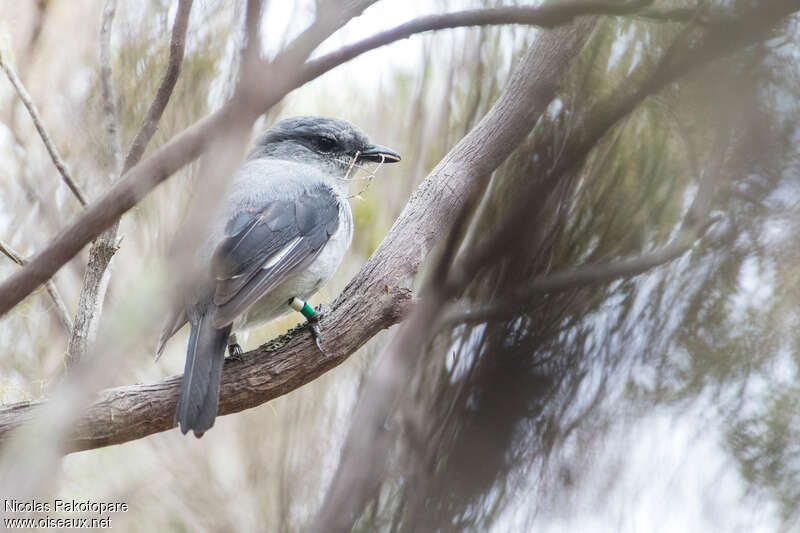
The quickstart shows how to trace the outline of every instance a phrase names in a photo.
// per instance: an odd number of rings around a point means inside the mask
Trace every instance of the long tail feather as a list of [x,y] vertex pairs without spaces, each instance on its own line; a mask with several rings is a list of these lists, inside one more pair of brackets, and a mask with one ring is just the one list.
[[207,312],[190,321],[191,330],[187,350],[187,356],[180,394],[175,415],[174,423],[179,426],[184,435],[191,429],[198,438],[213,425],[217,413],[219,389],[226,345],[231,329],[230,325],[220,329],[214,328],[210,317]]

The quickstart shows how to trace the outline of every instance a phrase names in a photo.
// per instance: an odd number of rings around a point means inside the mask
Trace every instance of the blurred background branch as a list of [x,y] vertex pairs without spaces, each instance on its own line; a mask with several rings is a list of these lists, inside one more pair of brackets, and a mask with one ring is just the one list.
[[[0,88],[8,104],[0,125],[0,227],[7,254],[21,259],[55,241],[65,269],[33,269],[69,302],[78,302],[96,229],[118,221],[126,243],[116,254],[98,337],[81,364],[54,385],[64,360],[64,322],[48,299],[26,297],[0,320],[0,340],[7,355],[0,367],[0,493],[21,500],[86,497],[130,502],[131,513],[113,516],[115,529],[309,530],[399,531],[577,531],[606,526],[616,531],[657,530],[788,531],[798,524],[799,390],[797,229],[800,93],[797,1],[548,3],[535,7],[485,0],[299,0],[295,2],[117,2],[113,27],[101,37],[104,59],[97,60],[97,38],[62,31],[102,16],[104,1],[52,2],[0,8],[0,42],[9,34],[23,79],[63,156],[88,191],[105,190],[118,165],[103,126],[112,85],[120,139],[132,139],[128,174],[83,219],[67,185],[51,176],[51,158],[10,86]],[[170,430],[179,377],[186,336],[180,331],[157,366],[150,363],[156,322],[194,276],[192,254],[231,170],[239,164],[249,137],[285,115],[341,115],[404,156],[352,204],[356,226],[352,248],[336,277],[312,304],[336,300],[322,325],[330,351],[322,357],[301,328],[282,335],[295,316],[257,329],[245,343],[248,357],[225,365],[220,412],[216,427],[198,442]],[[585,17],[547,31],[512,22],[419,35],[408,31],[501,16],[567,16],[580,5],[610,16]],[[52,237],[64,226],[80,229],[62,242]],[[19,267],[8,262],[0,268],[10,281]]]
[[[402,32],[328,61],[323,58],[296,72],[294,60],[304,60],[317,45],[367,5],[356,4],[356,8],[346,12],[348,16],[337,20],[336,24],[320,21],[312,25],[291,43],[269,64],[262,64],[265,69],[256,76],[242,75],[233,98],[218,111],[198,121],[175,137],[152,156],[126,173],[123,179],[92,206],[86,214],[60,233],[46,250],[42,251],[31,261],[31,265],[17,273],[0,285],[0,314],[4,314],[53,274],[85,245],[113,222],[120,215],[132,207],[154,187],[205,151],[230,127],[240,122],[251,124],[258,115],[266,111],[290,91],[360,53],[411,35]],[[584,13],[570,4],[564,4],[559,7],[547,8],[545,20],[549,25],[554,20],[564,23]],[[578,4],[590,12],[597,11],[597,2],[579,2]],[[474,15],[465,20],[464,25],[475,25]],[[255,84],[256,80],[273,81],[271,84]],[[428,31],[425,26],[420,26],[419,32]]]
[[39,112],[6,55],[4,52],[0,51],[0,66],[6,74],[9,80],[14,87],[20,99],[28,111],[37,131],[62,179],[72,192],[81,205],[85,207],[87,204],[87,199],[79,184],[74,179],[70,171],[54,144],[44,125]]
[[[110,263],[118,249],[117,235],[119,222],[115,222],[93,241],[89,250],[89,260],[85,271],[73,327],[70,337],[65,362],[66,370],[70,369],[86,355],[90,344],[95,338],[111,273]],[[99,58],[103,116],[108,149],[111,157],[112,165],[108,182],[112,184],[120,178],[122,172],[123,158],[118,120],[117,99],[111,62],[111,32],[116,10],[116,0],[106,0],[102,13],[99,36]]]
[[[71,333],[73,327],[71,318],[64,302],[52,279],[46,282],[45,287],[54,305],[53,310],[59,320],[68,334]],[[24,258],[6,243],[0,240],[0,252],[19,266],[24,266],[26,262]]]

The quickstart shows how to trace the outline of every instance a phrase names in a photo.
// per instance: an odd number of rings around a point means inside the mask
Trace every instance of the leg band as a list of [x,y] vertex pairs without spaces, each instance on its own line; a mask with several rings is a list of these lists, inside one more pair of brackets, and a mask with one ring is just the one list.
[[299,312],[308,319],[312,318],[315,314],[314,310],[308,303],[301,300],[295,297],[289,302],[290,307]]

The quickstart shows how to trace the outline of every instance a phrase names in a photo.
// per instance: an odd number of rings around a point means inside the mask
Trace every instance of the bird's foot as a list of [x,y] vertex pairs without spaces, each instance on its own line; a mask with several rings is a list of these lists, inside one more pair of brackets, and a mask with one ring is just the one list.
[[228,345],[228,352],[229,356],[228,359],[233,361],[240,362],[244,362],[244,351],[238,343],[233,343]]
[[321,333],[319,325],[319,321],[325,316],[325,311],[323,305],[321,304],[314,309],[314,314],[306,318],[307,319],[312,336],[319,351],[324,354],[324,350],[322,349],[321,338]]
[[311,318],[313,319],[308,319],[308,325],[316,346],[320,352],[324,354],[321,342],[321,333],[318,321],[320,320],[316,318]]
[[295,297],[287,302],[291,307],[301,313],[307,320],[308,327],[314,339],[315,344],[320,352],[324,354],[321,341],[321,333],[319,325],[319,322],[324,315],[324,309],[321,303],[316,308],[312,308],[309,304]]

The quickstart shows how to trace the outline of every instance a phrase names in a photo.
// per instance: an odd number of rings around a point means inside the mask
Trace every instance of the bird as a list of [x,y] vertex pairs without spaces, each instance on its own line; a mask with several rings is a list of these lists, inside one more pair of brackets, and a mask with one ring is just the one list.
[[202,275],[185,297],[171,309],[156,349],[156,357],[160,356],[168,339],[188,322],[190,327],[185,366],[173,423],[185,435],[190,429],[198,439],[213,426],[217,414],[222,368],[227,347],[230,356],[241,357],[242,351],[235,334],[296,311],[306,317],[318,348],[322,351],[317,323],[321,313],[307,304],[307,299],[324,286],[338,268],[352,240],[353,218],[348,198],[352,167],[364,163],[393,163],[402,160],[398,152],[374,143],[357,127],[341,119],[316,116],[301,116],[284,119],[259,136],[245,161],[232,177],[218,212],[211,223],[208,238],[198,247],[195,259]]

